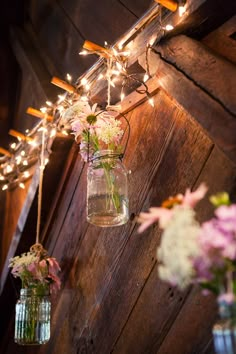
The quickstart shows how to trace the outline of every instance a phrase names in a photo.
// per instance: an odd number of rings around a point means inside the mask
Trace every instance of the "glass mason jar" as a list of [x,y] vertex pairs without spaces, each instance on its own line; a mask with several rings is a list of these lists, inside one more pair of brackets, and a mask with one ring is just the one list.
[[127,171],[119,158],[119,154],[115,153],[111,150],[101,150],[94,154],[92,161],[89,165],[87,175],[87,221],[95,225],[102,227],[116,226],[124,224],[128,221],[129,216],[128,205],[128,184]]
[[40,295],[36,294],[36,289],[21,289],[20,293],[20,297],[16,304],[15,323],[15,337],[14,339],[17,344],[24,345],[33,345],[44,344],[48,342],[50,338],[50,317],[51,305],[49,293],[44,295]]
[[213,328],[213,333],[214,345],[216,354],[236,354],[236,303],[228,304],[224,302],[219,304],[219,319],[216,323]]

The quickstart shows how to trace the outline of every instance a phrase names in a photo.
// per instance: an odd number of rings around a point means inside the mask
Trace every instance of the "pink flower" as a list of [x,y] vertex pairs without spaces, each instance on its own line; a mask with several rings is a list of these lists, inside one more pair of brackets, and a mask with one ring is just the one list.
[[191,192],[189,188],[186,191],[184,195],[182,200],[182,204],[180,204],[184,207],[188,206],[186,207],[194,208],[197,203],[204,197],[207,191],[207,188],[205,184],[203,183],[193,192]]
[[154,208],[150,208],[148,213],[142,212],[140,213],[138,218],[138,222],[141,223],[140,227],[138,228],[138,232],[140,233],[147,229],[149,226],[158,221],[159,221],[160,225],[160,227],[164,228],[171,218],[173,213],[173,210],[159,207],[152,207]]
[[50,280],[51,281],[50,286],[50,293],[55,293],[59,290],[61,286],[61,282],[59,278],[55,274],[51,273],[48,276],[48,277]]
[[52,274],[56,275],[58,271],[62,270],[61,269],[58,263],[55,258],[47,258],[47,262],[49,265],[49,273]]
[[218,302],[221,303],[219,302],[224,302],[230,305],[231,304],[233,304],[235,299],[235,295],[231,292],[227,293],[225,293],[221,294],[218,298]]

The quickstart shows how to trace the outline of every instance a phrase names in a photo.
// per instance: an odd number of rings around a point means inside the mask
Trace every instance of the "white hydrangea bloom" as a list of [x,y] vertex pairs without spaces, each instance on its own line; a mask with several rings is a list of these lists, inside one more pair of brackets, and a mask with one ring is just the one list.
[[13,267],[27,266],[31,264],[32,263],[39,261],[39,257],[33,253],[29,252],[25,253],[20,256],[17,256],[9,260],[9,267],[15,268]]
[[96,129],[97,137],[98,135],[98,140],[100,140],[106,144],[115,143],[117,144],[121,138],[123,134],[123,130],[120,128],[121,122],[112,117],[109,117],[109,119],[100,119],[98,123],[98,128]]
[[182,208],[176,207],[173,214],[171,221],[169,222],[162,235],[161,244],[157,251],[157,260],[161,263],[158,268],[159,276],[162,280],[168,281],[172,284],[177,286],[182,289],[189,285],[194,274],[192,259],[195,255],[199,254],[199,247],[197,241],[197,236],[200,230],[200,226],[195,219],[195,214],[193,210],[189,208]]

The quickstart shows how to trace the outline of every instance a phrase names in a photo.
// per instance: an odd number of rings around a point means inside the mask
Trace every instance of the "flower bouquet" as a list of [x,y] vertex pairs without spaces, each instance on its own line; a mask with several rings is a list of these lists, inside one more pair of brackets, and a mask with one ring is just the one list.
[[87,102],[79,102],[70,108],[65,112],[64,119],[70,122],[76,141],[80,143],[80,153],[83,160],[89,163],[87,178],[87,220],[91,223],[95,225],[104,227],[109,226],[115,226],[123,224],[128,220],[127,174],[127,172],[121,161],[123,147],[119,144],[124,133],[120,121],[114,118],[114,112],[100,111],[97,110],[97,103],[91,107]]
[[215,207],[214,217],[200,224],[196,218],[195,205],[204,197],[207,190],[205,185],[201,184],[197,190],[192,194],[188,188],[183,196],[180,194],[163,202],[162,206],[151,208],[148,213],[140,213],[138,220],[141,224],[139,228],[139,232],[143,231],[149,226],[155,222],[159,222],[159,226],[163,229],[160,246],[157,251],[158,269],[159,277],[163,280],[180,289],[184,289],[191,284],[200,284],[203,294],[213,292],[217,297],[221,321],[214,326],[213,331],[215,348],[217,353],[236,353],[235,341],[236,317],[236,205],[231,203],[227,193],[221,193],[213,196],[209,199]]
[[19,256],[9,259],[9,266],[14,277],[19,277],[22,283],[22,287],[20,293],[20,298],[16,304],[15,327],[15,342],[22,345],[31,345],[47,343],[50,337],[50,316],[51,304],[49,295],[60,289],[60,281],[57,275],[60,268],[55,258],[49,257],[47,253],[43,248],[41,244],[36,244],[31,247],[30,251]]

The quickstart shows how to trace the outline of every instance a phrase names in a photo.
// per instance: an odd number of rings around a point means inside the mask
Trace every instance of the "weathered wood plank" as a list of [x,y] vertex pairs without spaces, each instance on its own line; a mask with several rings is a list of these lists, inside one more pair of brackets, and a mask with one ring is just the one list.
[[[175,348],[175,353],[204,353],[204,347],[207,346],[208,338],[211,338],[211,332],[212,326],[216,318],[217,310],[216,299],[212,296],[205,297],[200,293],[200,289],[196,287],[192,291],[175,321],[160,349],[160,353],[171,353],[171,348]],[[235,190],[236,185],[235,181],[236,169],[228,159],[215,147],[202,172],[199,178],[198,183],[205,181],[210,188],[208,195],[224,190],[230,193]],[[207,220],[211,215],[211,207],[208,206],[207,203],[200,203],[197,209],[198,217],[202,220]],[[214,353],[213,349],[208,348],[207,353]],[[182,340],[187,336],[189,340]]]
[[82,74],[94,62],[95,58],[89,57],[85,59],[78,54],[83,44],[84,39],[71,21],[57,2],[54,1],[53,3],[49,0],[45,0],[38,2],[31,1],[30,4],[29,15],[35,32],[36,32],[42,48],[44,48],[47,54],[55,66],[57,71],[62,79],[66,78],[66,74],[69,73],[75,78]]
[[180,35],[163,42],[158,46],[155,47],[155,52],[166,62],[174,67],[195,83],[194,84],[210,95],[213,99],[222,104],[226,111],[230,113],[236,117],[236,103],[233,101],[236,94],[236,88],[235,84],[236,80],[236,66],[216,55],[209,50],[199,42],[182,35]]
[[[35,242],[37,211],[37,197],[36,193],[38,184],[38,175],[35,174],[28,196],[18,222],[17,228],[9,250],[7,259],[21,253],[28,251],[29,247]],[[44,175],[44,181],[41,225],[43,226],[50,208],[53,199],[53,195],[56,191],[59,180],[62,173],[64,164],[69,150],[71,146],[71,140],[65,137],[59,137],[54,140],[52,147],[51,161],[46,167]],[[13,285],[11,277],[9,274],[8,261],[6,261],[3,272],[1,275],[1,286],[0,303],[2,307],[0,329],[0,340],[2,347],[2,352],[6,353],[6,348],[3,339],[5,334],[8,330],[13,332],[11,318],[14,317],[14,308],[17,298],[15,292],[18,288],[20,282],[14,281],[15,291]],[[20,352],[17,345],[13,344],[15,349],[13,352]],[[3,305],[7,303],[7,307]],[[11,339],[14,337],[11,334]]]
[[[212,139],[232,161],[236,162],[236,138],[234,133],[236,130],[236,119],[226,111],[224,107],[216,100],[209,96],[207,92],[197,85],[194,80],[191,80],[188,75],[184,75],[181,70],[174,68],[173,65],[165,62],[165,58],[161,59],[158,54],[150,53],[150,65],[153,74],[155,71],[159,85],[183,107],[188,111],[193,118],[203,127]],[[202,66],[202,70],[206,73],[209,73],[208,80],[214,80],[214,76],[211,76],[211,72],[206,71],[207,67]],[[235,85],[230,87],[231,92],[234,92]],[[141,57],[139,62],[143,63],[145,57]],[[190,60],[188,66],[191,62]]]
[[[100,233],[97,243],[94,246],[96,235],[94,230],[93,243],[89,246],[90,228],[86,234],[79,252],[77,261],[73,268],[73,273],[80,275],[80,286],[77,291],[77,295],[73,299],[70,313],[65,321],[64,327],[62,329],[62,334],[69,322],[67,321],[72,321],[70,325],[74,328],[70,345],[74,351],[78,350],[84,336],[84,330],[86,333],[86,324],[90,321],[95,321],[101,310],[101,306],[106,306],[103,303],[109,288],[113,282],[113,275],[116,274],[116,269],[119,265],[121,255],[126,244],[126,240],[133,228],[132,225],[130,231],[126,228],[117,230],[113,230],[112,234],[107,231]],[[136,143],[139,147],[135,154],[127,154],[128,161],[128,168],[132,167],[137,175],[131,184],[133,191],[131,197],[131,201],[133,206],[131,210],[137,213],[141,206],[145,193],[147,193],[148,187],[144,192],[136,189],[141,181],[153,180],[153,174],[155,170],[149,173],[148,163],[144,160],[150,161],[157,154],[150,147],[155,145],[154,141],[158,140],[156,135],[152,137],[154,126],[157,135],[159,125],[149,121],[148,127],[141,133],[140,128],[144,129],[142,123],[138,120],[142,118],[144,122],[149,113],[149,104],[145,111],[133,113],[131,118],[132,122],[135,126],[136,133],[139,138]],[[160,124],[163,124],[163,121],[168,125],[172,119],[167,117],[171,116],[166,100],[170,102],[163,94],[156,98],[157,107],[165,107],[160,117],[159,108],[155,120],[160,118]],[[134,283],[133,285],[139,293],[146,278],[148,271],[144,275],[138,287]],[[91,340],[96,341],[90,330],[96,331],[93,327],[87,330],[93,336],[86,339],[87,344]],[[183,147],[185,144],[185,138],[186,131],[183,129],[184,138],[179,140],[179,144]],[[149,141],[149,151],[145,151],[142,146],[146,145]],[[117,275],[116,280],[118,286],[122,278]],[[122,326],[120,318],[116,318],[117,322],[117,326]],[[192,168],[190,173],[194,175],[197,171]],[[170,172],[172,176],[172,182],[170,182],[170,189],[174,178],[173,173]],[[152,251],[146,253],[154,252],[153,244],[149,247]],[[162,145],[161,140],[155,148]],[[124,319],[128,313],[124,310]],[[174,150],[176,140],[172,144]],[[134,152],[134,148],[131,144],[130,148]],[[86,258],[82,250],[86,250]],[[139,269],[143,267],[143,262],[140,267],[136,264]],[[51,344],[50,350],[53,350],[53,344]],[[140,275],[137,272],[135,279]],[[180,126],[181,119],[179,115],[179,122]],[[187,168],[186,175],[190,172]],[[145,117],[139,117],[144,113]],[[140,247],[136,244],[136,250]],[[160,130],[158,134],[164,133]],[[152,144],[150,139],[154,139]],[[126,262],[124,267],[128,267]],[[72,320],[76,316],[76,321]],[[77,334],[81,333],[79,338]],[[174,152],[172,150],[171,157]],[[188,158],[185,163],[190,160]],[[122,299],[122,291],[120,295]],[[176,111],[176,118],[178,116]],[[158,161],[157,157],[154,158]],[[96,338],[98,337],[95,333]],[[135,238],[133,242],[135,243]],[[96,344],[101,345],[101,343]],[[96,350],[98,349],[96,345]]]
[[[114,349],[114,353],[128,353],[132,352],[143,353],[172,353],[174,348],[176,354],[205,353],[204,349],[208,343],[211,331],[211,327],[216,315],[216,305],[212,298],[202,298],[195,288],[188,298],[178,316],[175,320],[176,308],[173,311],[171,320],[170,319],[167,307],[168,303],[168,294],[163,298],[160,294],[163,284],[157,279],[156,268],[154,268],[136,305]],[[236,170],[230,161],[226,159],[222,153],[214,149],[202,171],[197,182],[206,181],[210,187],[210,194],[220,190],[224,189],[230,192],[235,182],[235,176]],[[211,215],[211,209],[207,200],[199,204],[198,213],[203,220]],[[172,302],[176,298],[177,303],[186,293],[173,294]],[[158,202],[151,205],[159,205],[160,201],[158,196]],[[219,174],[219,180],[213,177]],[[170,324],[174,321],[173,328]],[[137,337],[137,333],[143,334]],[[161,174],[164,172],[162,168]],[[178,188],[177,184],[174,188]],[[182,165],[178,164],[179,168]],[[183,167],[182,171],[186,170]],[[166,292],[168,287],[166,286]]]
[[224,57],[236,64],[236,40],[232,37],[230,36],[233,35],[236,31],[236,16],[233,16],[230,20],[225,23],[214,31],[207,35],[202,41],[205,44],[210,48],[212,49]]
[[[93,339],[93,344],[94,352],[99,353],[110,352],[136,302],[139,295],[144,285],[147,280],[155,262],[155,253],[156,247],[159,241],[159,232],[140,236],[131,230],[128,241],[121,256],[117,259],[111,259],[111,282],[103,299],[99,304],[99,309],[92,314],[91,318],[87,324],[89,328],[89,339]],[[153,154],[149,149],[145,158],[147,162],[141,162],[135,171],[135,179],[130,183],[136,189],[137,199],[133,196],[133,202],[138,206],[145,201],[145,208],[149,206],[155,198],[160,199],[162,193],[161,189],[162,183],[161,177],[165,178],[165,189],[164,193],[172,193],[179,188],[182,189],[187,184],[193,184],[197,174],[201,168],[211,148],[211,143],[197,127],[185,120],[185,116],[178,112],[171,111],[169,115],[176,123],[173,128],[170,140],[166,142],[167,146],[165,151],[164,158],[159,161],[155,167],[155,163],[159,160],[158,154],[159,146],[151,141],[145,143],[146,148],[155,146]],[[177,297],[176,301],[171,298],[173,313],[167,311],[166,315],[162,313],[161,306],[154,313],[154,306],[152,309],[152,322],[159,316],[153,315],[159,313],[160,326],[164,326],[165,320],[169,316],[168,326],[171,326],[172,321],[182,304],[183,298]],[[132,352],[142,353],[146,352],[151,353],[150,349],[140,346],[136,337],[137,345],[132,344]],[[144,181],[144,177],[140,175],[141,170],[140,165],[145,169],[149,182]],[[142,337],[145,344],[150,343],[149,328],[147,328],[146,336]],[[153,120],[143,137],[143,141],[148,136],[151,140],[149,129],[153,129]],[[155,298],[156,302],[166,301],[165,297],[159,296],[155,292]],[[159,140],[157,133],[152,130],[153,139]],[[139,184],[142,179],[142,184],[143,192],[139,191]],[[140,150],[138,149],[133,158],[135,161],[135,156],[139,156]],[[160,107],[158,116],[162,120],[161,108]],[[193,139],[195,140],[194,149],[191,150]],[[145,322],[144,311],[141,316],[143,317],[143,325]],[[109,326],[105,325],[107,320],[109,321]],[[181,159],[187,154],[188,158]],[[191,160],[188,154],[191,151]],[[117,249],[115,245],[111,249]],[[131,352],[131,346],[127,352]],[[168,290],[165,287],[164,293]],[[168,116],[164,115],[166,120]],[[195,163],[198,158],[198,164]],[[168,106],[171,106],[170,101]],[[153,327],[157,330],[156,326]]]
[[[133,13],[120,2],[116,0],[100,0],[99,6],[94,6],[94,0],[79,1],[77,0],[70,1],[60,0],[59,3],[66,10],[67,15],[78,29],[84,39],[90,40],[103,46],[105,41],[111,44],[126,31],[136,22],[137,18]],[[112,27],[110,24],[112,18]]]

